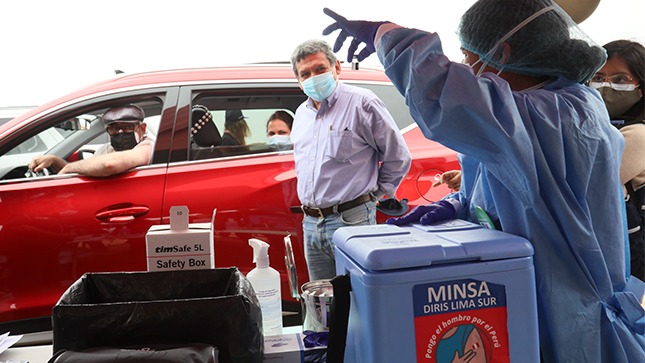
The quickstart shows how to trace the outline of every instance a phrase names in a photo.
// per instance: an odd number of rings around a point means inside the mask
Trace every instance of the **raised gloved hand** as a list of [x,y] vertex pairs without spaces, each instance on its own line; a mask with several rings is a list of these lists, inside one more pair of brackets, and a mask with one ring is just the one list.
[[431,204],[418,206],[411,211],[411,212],[404,216],[396,218],[390,218],[386,220],[386,224],[392,224],[400,226],[415,223],[419,223],[423,225],[427,225],[446,220],[454,219],[456,215],[456,209],[453,204],[445,200],[442,200]]
[[309,330],[305,330],[303,333],[306,337],[303,339],[305,347],[309,348],[323,346],[328,347],[329,338],[329,332],[317,332]]
[[354,37],[348,50],[347,62],[352,62],[353,58],[360,43],[365,43],[365,48],[356,56],[358,61],[361,61],[376,51],[374,43],[374,39],[379,26],[389,22],[351,21],[327,8],[324,8],[324,13],[332,18],[336,21],[324,29],[322,35],[328,35],[337,29],[341,29],[333,47],[334,52],[339,51],[348,36]]

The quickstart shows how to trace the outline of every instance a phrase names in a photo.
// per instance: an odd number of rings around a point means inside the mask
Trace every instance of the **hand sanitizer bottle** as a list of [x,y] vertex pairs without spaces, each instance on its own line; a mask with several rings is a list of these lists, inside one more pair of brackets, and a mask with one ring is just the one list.
[[249,245],[254,249],[254,263],[256,263],[256,267],[248,273],[246,277],[250,282],[255,292],[260,304],[262,314],[263,328],[263,336],[282,334],[283,323],[282,322],[282,310],[281,297],[280,276],[279,272],[269,266],[269,259],[268,252],[269,244],[261,240],[253,238],[249,240]]

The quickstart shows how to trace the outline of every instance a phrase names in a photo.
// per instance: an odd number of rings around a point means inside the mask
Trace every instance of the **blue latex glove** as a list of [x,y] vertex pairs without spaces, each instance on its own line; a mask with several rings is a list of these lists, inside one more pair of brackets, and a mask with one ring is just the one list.
[[308,330],[303,332],[305,336],[303,340],[305,347],[309,348],[321,346],[328,346],[328,338],[329,332],[316,332]]
[[353,21],[349,21],[344,17],[327,8],[324,8],[324,13],[332,18],[336,21],[324,29],[322,35],[328,35],[338,29],[342,29],[339,34],[333,47],[333,52],[338,52],[348,36],[354,37],[348,50],[347,62],[352,62],[353,58],[360,43],[365,43],[365,48],[356,56],[358,61],[361,61],[376,51],[374,43],[374,39],[379,26],[389,22]]
[[408,225],[412,223],[419,223],[423,225],[427,225],[442,221],[453,219],[455,218],[456,212],[455,207],[449,202],[445,200],[442,200],[431,204],[418,206],[411,211],[411,212],[404,216],[396,218],[390,218],[386,220],[386,224],[392,224],[400,226],[404,225]]

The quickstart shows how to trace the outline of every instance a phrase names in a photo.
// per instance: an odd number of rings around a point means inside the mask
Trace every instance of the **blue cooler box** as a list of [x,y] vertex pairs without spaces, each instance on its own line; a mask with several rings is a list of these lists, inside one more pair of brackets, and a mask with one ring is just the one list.
[[401,227],[390,225],[343,227],[334,234],[333,239],[336,246],[336,270],[339,275],[349,274],[351,285],[350,304],[345,362],[429,362],[446,363],[455,361],[539,363],[539,349],[536,300],[532,245],[526,239],[461,220],[453,220],[441,224],[428,226],[416,225]]

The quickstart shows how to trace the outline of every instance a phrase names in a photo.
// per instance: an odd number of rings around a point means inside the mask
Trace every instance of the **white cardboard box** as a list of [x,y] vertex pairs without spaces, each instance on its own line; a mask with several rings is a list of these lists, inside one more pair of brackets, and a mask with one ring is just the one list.
[[211,223],[198,223],[188,224],[189,215],[187,206],[173,206],[170,210],[170,225],[157,225],[151,226],[146,235],[147,265],[147,271],[187,270],[215,268],[214,257],[213,228],[216,210],[214,210]]
[[305,348],[303,340],[305,336],[301,333],[294,333],[292,334],[288,334],[265,336],[264,339],[264,353],[263,362],[270,363],[305,363],[304,356],[306,351],[322,349],[326,349],[326,347]]

